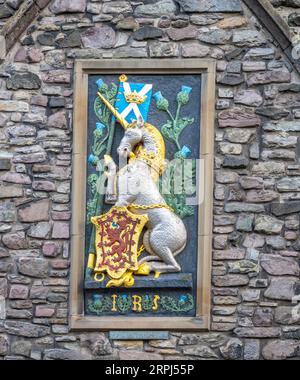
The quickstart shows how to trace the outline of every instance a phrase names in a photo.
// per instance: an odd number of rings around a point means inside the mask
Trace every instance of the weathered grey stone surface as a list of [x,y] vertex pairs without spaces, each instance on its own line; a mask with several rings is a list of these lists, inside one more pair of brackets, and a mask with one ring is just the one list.
[[8,354],[9,350],[9,341],[7,336],[5,335],[0,335],[0,356],[6,356],[4,355]]
[[258,31],[248,30],[243,29],[245,30],[239,31],[235,31],[233,34],[232,42],[237,46],[242,47],[247,46],[251,46],[251,47],[255,46],[259,46],[265,43],[266,42],[266,38],[264,34]]
[[280,334],[280,329],[275,327],[241,327],[234,330],[235,334],[240,337],[255,338],[271,338],[278,337]]
[[235,94],[234,99],[235,103],[250,106],[258,106],[262,104],[263,100],[262,96],[257,92],[252,90],[241,90]]
[[107,49],[111,48],[115,45],[116,41],[116,35],[114,31],[111,27],[107,26],[102,26],[104,27],[93,27],[88,29],[81,34],[81,36],[84,47],[89,48],[102,48]]
[[281,306],[276,309],[275,316],[275,321],[280,324],[287,325],[298,324],[300,321],[300,315],[299,308],[296,307],[298,306]]
[[7,89],[17,90],[20,89],[39,89],[41,85],[41,83],[40,79],[36,74],[28,72],[29,73],[16,73],[11,76],[7,81]]
[[41,258],[20,258],[17,263],[18,270],[20,274],[26,275],[31,277],[35,277],[42,278],[47,277],[48,271],[48,262],[45,260]]
[[150,51],[150,57],[157,58],[159,58],[178,57],[179,53],[179,49],[177,44],[173,42],[164,43],[154,42],[152,43],[151,43],[149,47]]
[[292,298],[296,295],[296,288],[299,283],[299,279],[294,277],[272,277],[271,280],[269,287],[266,290],[264,294],[265,297],[277,300],[290,300],[291,302]]
[[10,17],[14,13],[12,9],[8,6],[5,4],[4,4],[0,6],[0,19],[4,19]]
[[161,0],[154,3],[145,4],[139,5],[136,8],[134,14],[138,17],[152,17],[167,16],[174,13],[176,10],[176,6],[173,0]]
[[6,321],[4,325],[4,329],[8,334],[31,338],[39,338],[48,335],[50,331],[49,327],[44,326],[40,326],[36,324],[33,324],[26,322],[10,321]]
[[283,223],[282,221],[276,219],[276,218],[265,215],[261,215],[256,218],[255,223],[255,231],[260,232],[262,232],[266,234],[278,234],[282,231]]
[[138,41],[141,41],[150,39],[154,39],[159,38],[163,36],[163,33],[161,29],[151,26],[144,26],[136,31],[133,35],[133,38]]
[[234,108],[232,109],[226,110],[219,113],[218,119],[219,123],[219,127],[223,128],[228,127],[255,127],[260,125],[261,121],[259,117],[253,112],[253,110],[238,108]]
[[16,210],[14,204],[10,201],[0,201],[0,222],[11,222],[15,221],[16,215]]
[[283,360],[289,358],[295,357],[299,356],[297,354],[300,346],[299,341],[286,341],[276,340],[267,344],[264,348],[262,352],[264,359],[271,360]]
[[50,8],[51,10],[54,14],[69,13],[84,12],[86,7],[87,0],[75,0],[77,1],[69,0],[56,0],[51,4]]
[[283,257],[279,256],[281,255],[276,255],[266,254],[261,256],[261,265],[262,267],[268,274],[273,275],[287,275],[298,276],[300,272],[299,269],[299,264],[293,258]]
[[200,33],[199,37],[198,37],[200,41],[215,45],[221,45],[225,44],[229,42],[233,34],[229,31],[224,30],[220,29],[221,30],[213,30],[209,32],[201,33]]
[[[170,39],[176,41],[186,40],[195,39],[198,35],[198,30],[196,27],[192,26],[186,26],[188,27],[180,28],[176,27],[168,29],[167,32]],[[199,38],[200,40],[202,39],[200,38]]]
[[18,210],[18,214],[20,219],[20,221],[27,222],[32,222],[45,221],[49,220],[49,211],[50,203],[48,199],[45,199],[27,204]]
[[225,2],[221,0],[204,0],[200,2],[196,0],[177,0],[183,10],[187,12],[239,12],[242,10],[240,0],[228,0]]
[[220,347],[220,351],[223,358],[229,360],[237,360],[242,358],[243,349],[243,345],[241,341],[241,340],[234,338],[229,340],[226,344],[226,345]]

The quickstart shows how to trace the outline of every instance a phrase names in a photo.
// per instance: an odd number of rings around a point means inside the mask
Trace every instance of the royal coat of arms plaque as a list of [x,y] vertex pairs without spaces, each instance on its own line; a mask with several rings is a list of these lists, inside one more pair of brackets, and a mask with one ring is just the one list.
[[[211,198],[213,138],[213,117],[212,113],[214,94],[214,64],[197,60],[173,61],[146,60],[138,65],[133,61],[111,61],[106,63],[93,61],[78,61],[76,69],[75,134],[75,153],[74,177],[72,257],[81,255],[73,261],[72,292],[77,298],[72,297],[72,325],[79,328],[84,323],[88,323],[91,328],[130,329],[130,321],[134,322],[131,328],[180,328],[195,329],[207,328],[210,302],[209,288],[211,221]],[[79,214],[80,223],[73,219]]]

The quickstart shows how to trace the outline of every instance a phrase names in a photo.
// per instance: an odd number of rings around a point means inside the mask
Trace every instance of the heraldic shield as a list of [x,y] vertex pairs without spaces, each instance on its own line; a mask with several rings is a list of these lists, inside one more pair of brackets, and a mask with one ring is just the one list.
[[120,207],[114,206],[108,212],[100,216],[90,218],[96,229],[95,241],[97,258],[94,270],[95,273],[107,273],[113,279],[119,279],[128,271],[136,271],[139,269],[138,260],[138,247],[140,236],[145,225],[148,221],[147,215],[139,215],[131,213],[127,207]]

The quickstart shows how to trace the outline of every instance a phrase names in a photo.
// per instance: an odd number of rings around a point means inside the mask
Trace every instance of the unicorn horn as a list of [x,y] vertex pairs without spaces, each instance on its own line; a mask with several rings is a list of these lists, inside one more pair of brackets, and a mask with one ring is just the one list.
[[124,129],[128,128],[129,124],[121,115],[109,102],[99,91],[98,94],[98,95],[103,102],[111,112],[116,118],[123,127]]

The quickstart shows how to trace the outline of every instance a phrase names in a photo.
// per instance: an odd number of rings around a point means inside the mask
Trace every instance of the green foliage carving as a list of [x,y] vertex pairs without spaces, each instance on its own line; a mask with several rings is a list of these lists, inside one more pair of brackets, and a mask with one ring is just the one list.
[[[99,97],[98,96],[95,100],[94,105],[94,111],[99,121],[105,125],[107,125],[110,119],[111,113],[108,109],[103,103]],[[116,95],[117,95],[118,88],[116,84],[115,83],[111,83],[111,88],[109,89],[107,85],[104,84],[99,90],[111,104],[113,104],[115,100]]]
[[[185,294],[178,296],[161,296],[158,302],[158,310],[154,311],[153,308],[153,304],[154,296],[149,294],[145,294],[141,296],[142,298],[142,312],[161,312],[186,313],[194,308],[194,300],[192,294]],[[112,297],[108,295],[95,295],[92,299],[88,300],[87,307],[89,312],[93,313],[97,315],[113,311],[113,304]],[[132,300],[130,295],[122,294],[117,297],[114,307],[115,312],[118,312],[122,314],[127,314],[133,312],[133,305]]]
[[124,313],[128,312],[131,308],[132,306],[131,297],[130,297],[126,295],[122,295],[122,296],[117,298],[117,307],[120,313]]
[[[192,195],[194,192],[193,183],[196,176],[195,172],[196,168],[196,163],[194,159],[192,162],[192,176],[186,182],[177,180],[179,178],[183,178],[183,158],[178,158],[172,161],[169,165],[166,173],[162,176],[160,184],[160,188],[168,205],[174,209],[179,217],[183,219],[183,218],[194,215],[194,211],[193,207],[186,204],[186,199],[187,195]],[[176,186],[174,181],[175,177],[177,179]],[[170,192],[166,194],[166,188]],[[187,175],[185,171],[185,176]]]
[[181,146],[179,140],[181,134],[183,130],[194,122],[194,118],[190,118],[186,117],[177,119],[177,120],[173,118],[173,117],[169,111],[167,111],[168,115],[170,116],[170,120],[168,120],[166,124],[163,125],[161,129],[163,136],[173,143],[175,143],[179,151],[181,150]]
[[[175,210],[176,214],[183,218],[194,215],[194,207],[186,205],[186,200],[188,195],[192,195],[195,191],[194,186],[196,175],[196,163],[193,159],[192,175],[188,182],[188,188],[183,179],[183,162],[191,152],[187,146],[181,146],[180,141],[181,134],[186,128],[194,123],[194,118],[184,116],[180,116],[183,105],[189,104],[191,88],[183,85],[181,90],[177,95],[177,109],[174,117],[169,108],[169,101],[162,96],[161,92],[156,93],[154,97],[156,100],[156,107],[167,114],[169,119],[167,121],[161,128],[162,134],[166,139],[175,144],[178,150],[174,155],[174,160],[169,166],[167,175],[163,176],[160,183],[160,188],[167,203],[171,207]],[[182,178],[182,183],[178,185],[178,178]],[[163,189],[170,189],[166,194]],[[177,188],[175,190],[175,178],[177,179],[176,184]],[[170,181],[169,185],[165,182]]]
[[111,310],[112,306],[112,301],[110,296],[102,296],[98,298],[100,299],[92,300],[88,300],[88,309],[89,311],[98,315],[102,314],[103,313],[108,312]]
[[187,312],[193,309],[194,305],[194,301],[192,296],[191,294],[187,294],[187,295],[180,296],[179,299],[171,296],[162,296],[160,302],[161,302],[161,306],[163,310],[173,312]]
[[149,295],[144,295],[146,296],[142,297],[142,306],[144,311],[150,311],[152,310],[153,300],[153,296]]
[[[96,187],[100,185],[99,181],[103,173],[103,168],[99,165],[99,161],[110,148],[110,143],[112,131],[110,124],[111,113],[98,96],[97,96],[94,102],[94,111],[99,121],[96,123],[96,127],[93,133],[93,138],[91,146],[91,153],[88,159],[89,164],[93,165],[97,171],[88,177],[88,186],[90,190],[91,197],[87,201],[86,211],[87,217],[87,224],[91,224],[91,217],[97,214],[97,208],[99,205],[99,195]],[[114,103],[118,89],[116,84],[112,83],[110,87],[103,83],[99,90],[112,105]]]

